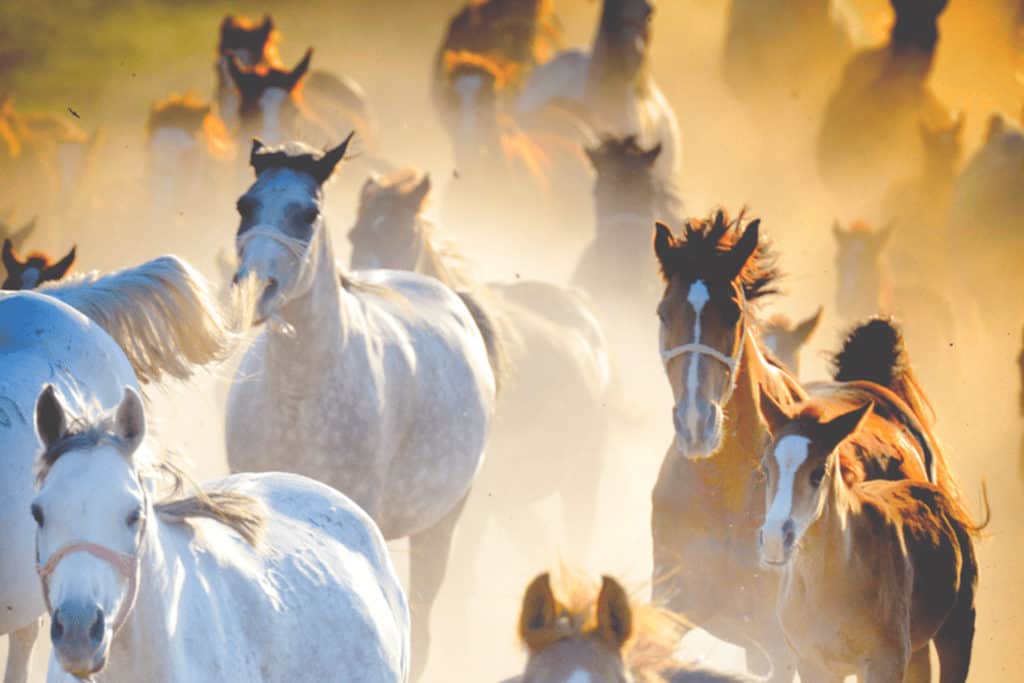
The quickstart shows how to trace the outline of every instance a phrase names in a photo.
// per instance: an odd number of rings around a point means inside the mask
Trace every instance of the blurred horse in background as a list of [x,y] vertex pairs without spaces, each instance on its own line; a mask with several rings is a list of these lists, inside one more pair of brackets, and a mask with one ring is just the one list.
[[55,282],[60,280],[71,270],[76,258],[76,247],[72,247],[69,253],[59,261],[55,261],[47,254],[35,251],[31,252],[23,259],[19,259],[14,249],[12,241],[8,238],[4,240],[2,248],[2,259],[6,272],[6,277],[0,289],[11,291],[34,289],[47,282]]
[[820,325],[825,308],[820,307],[817,312],[805,320],[794,323],[785,315],[779,314],[759,323],[758,327],[762,342],[766,349],[795,377],[800,377],[800,352],[807,344]]

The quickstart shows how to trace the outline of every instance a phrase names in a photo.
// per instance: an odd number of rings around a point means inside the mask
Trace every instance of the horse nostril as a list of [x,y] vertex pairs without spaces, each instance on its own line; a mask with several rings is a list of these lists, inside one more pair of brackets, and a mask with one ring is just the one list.
[[53,612],[51,626],[51,640],[57,642],[62,639],[64,632],[64,628],[59,609]]
[[783,526],[783,539],[784,547],[788,550],[792,547],[795,541],[795,529],[792,520],[786,520]]
[[89,629],[89,635],[94,642],[100,642],[103,638],[105,630],[105,617],[102,609],[97,609],[95,619]]
[[759,529],[758,542],[759,548],[763,548],[764,544],[764,531],[762,528],[760,531]]

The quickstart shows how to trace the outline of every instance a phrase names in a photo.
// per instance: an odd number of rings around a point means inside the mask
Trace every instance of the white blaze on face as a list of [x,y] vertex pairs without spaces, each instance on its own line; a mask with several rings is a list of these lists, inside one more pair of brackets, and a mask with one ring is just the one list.
[[[700,353],[691,353],[686,383],[687,389],[687,419],[690,436],[696,435],[698,427],[697,394],[700,382],[699,371]],[[687,298],[688,302],[694,310],[694,334],[692,343],[697,344],[701,343],[702,325],[701,319],[703,310],[710,297],[708,289],[702,280],[697,280],[690,287]]]
[[282,119],[282,112],[285,101],[289,98],[289,93],[282,89],[274,87],[264,91],[260,98],[260,107],[263,119],[262,140],[269,144],[276,144],[281,141],[283,136]]
[[593,683],[593,679],[590,673],[576,668],[565,681],[565,683]]
[[793,507],[793,496],[796,473],[807,459],[810,440],[806,436],[788,435],[776,444],[773,455],[778,467],[777,483],[774,497],[768,509],[763,527],[764,537],[764,551],[769,558],[778,561],[784,559],[782,550],[783,534],[782,529],[786,521],[790,519]]

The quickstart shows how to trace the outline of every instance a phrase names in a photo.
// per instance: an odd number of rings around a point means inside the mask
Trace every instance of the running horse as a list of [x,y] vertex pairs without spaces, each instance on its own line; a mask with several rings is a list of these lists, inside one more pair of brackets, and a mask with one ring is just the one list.
[[803,349],[820,325],[823,314],[825,308],[820,307],[817,312],[805,320],[793,322],[786,316],[781,314],[773,316],[759,325],[759,329],[764,345],[784,367],[796,377],[800,377],[800,354]]
[[650,57],[651,25],[655,9],[653,0],[604,0],[598,30],[589,53],[581,50],[563,51],[549,62],[536,69],[526,84],[517,104],[517,115],[521,118],[542,115],[546,107],[565,108],[582,117],[592,130],[616,137],[636,136],[640,145],[649,149],[661,144],[662,150],[656,169],[667,196],[678,199],[681,152],[680,133],[676,114],[651,74]]
[[[675,401],[672,416],[676,434],[666,453],[652,496],[652,527],[654,558],[653,603],[682,614],[714,635],[747,649],[748,665],[759,673],[771,670],[775,681],[791,681],[796,668],[775,614],[778,574],[761,568],[757,552],[757,532],[763,512],[763,487],[758,456],[767,433],[757,409],[761,394],[769,394],[782,406],[805,399],[806,393],[788,372],[768,360],[756,331],[757,304],[776,291],[779,275],[772,250],[760,233],[760,220],[730,219],[722,209],[705,219],[689,219],[678,237],[664,223],[657,226],[653,242],[665,288],[659,306],[661,355]],[[766,653],[771,663],[758,659]]]

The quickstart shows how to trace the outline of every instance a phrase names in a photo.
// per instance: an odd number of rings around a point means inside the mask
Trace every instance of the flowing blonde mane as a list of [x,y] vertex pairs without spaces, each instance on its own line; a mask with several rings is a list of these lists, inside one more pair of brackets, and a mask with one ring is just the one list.
[[104,275],[94,272],[79,275],[40,288],[41,292],[58,299],[78,310],[104,329],[122,348],[141,382],[156,382],[165,374],[180,379],[190,378],[195,367],[224,359],[233,348],[236,336],[215,302],[205,278],[182,260],[173,256],[164,256],[135,267]]

